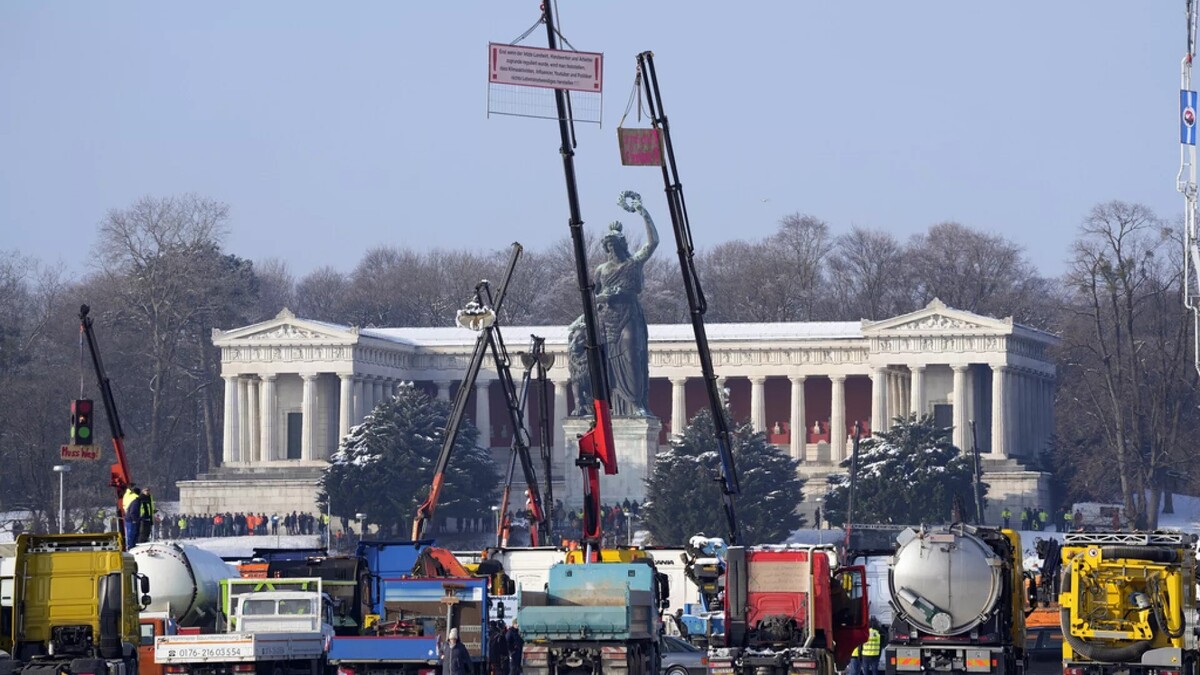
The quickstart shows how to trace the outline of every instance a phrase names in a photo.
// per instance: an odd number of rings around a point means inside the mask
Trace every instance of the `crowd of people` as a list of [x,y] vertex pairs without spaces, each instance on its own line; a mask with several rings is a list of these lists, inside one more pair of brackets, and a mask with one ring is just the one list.
[[257,535],[264,536],[287,535],[323,535],[330,521],[326,514],[317,515],[295,511],[281,515],[273,514],[269,516],[264,513],[227,513],[169,516],[160,523],[163,538],[191,538]]

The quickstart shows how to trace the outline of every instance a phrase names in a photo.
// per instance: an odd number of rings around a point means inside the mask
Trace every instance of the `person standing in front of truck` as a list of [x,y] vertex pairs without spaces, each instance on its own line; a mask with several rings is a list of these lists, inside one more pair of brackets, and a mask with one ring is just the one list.
[[514,619],[506,634],[506,643],[508,648],[509,662],[509,675],[521,675],[523,662],[523,651],[524,641],[521,635],[516,621]]
[[442,675],[468,675],[471,667],[471,658],[469,652],[459,639],[459,632],[457,628],[451,628],[447,636],[447,645],[443,655],[442,664]]

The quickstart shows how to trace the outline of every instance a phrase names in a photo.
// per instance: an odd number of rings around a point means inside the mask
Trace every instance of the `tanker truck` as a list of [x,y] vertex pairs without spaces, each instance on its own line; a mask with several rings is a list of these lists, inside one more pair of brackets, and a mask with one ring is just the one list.
[[1178,532],[1090,532],[1065,534],[1061,551],[1062,571],[1059,596],[1064,675],[1195,675],[1197,671],[1195,535]]
[[1023,673],[1027,663],[1025,626],[1026,600],[1019,535],[1015,531],[958,524],[928,529],[906,529],[897,536],[898,547],[889,565],[889,592],[895,610],[889,643],[883,652],[887,675],[909,672],[993,673],[1003,675]]
[[139,619],[141,634],[138,661],[139,675],[163,675],[164,667],[156,662],[154,656],[154,642],[157,637],[177,634],[181,628],[213,632],[220,616],[221,604],[220,580],[237,577],[236,570],[214,554],[194,546],[174,543],[153,542],[136,546],[129,550],[136,562],[139,573],[146,577],[153,592],[151,600],[141,613]]

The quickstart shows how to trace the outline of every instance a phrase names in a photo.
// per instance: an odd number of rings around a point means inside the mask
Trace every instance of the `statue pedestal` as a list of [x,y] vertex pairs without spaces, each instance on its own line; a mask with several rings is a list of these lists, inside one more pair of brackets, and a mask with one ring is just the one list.
[[[652,475],[662,423],[657,417],[640,418],[618,417],[613,419],[613,433],[617,456],[618,473],[614,476],[605,475],[601,468],[600,487],[601,503],[613,504],[627,499],[641,503],[646,499],[646,480]],[[578,437],[587,432],[591,422],[590,418],[568,417],[562,421],[567,450],[561,475],[565,477],[565,488],[562,500],[568,508],[577,509],[583,505],[582,472],[573,463],[578,454]]]

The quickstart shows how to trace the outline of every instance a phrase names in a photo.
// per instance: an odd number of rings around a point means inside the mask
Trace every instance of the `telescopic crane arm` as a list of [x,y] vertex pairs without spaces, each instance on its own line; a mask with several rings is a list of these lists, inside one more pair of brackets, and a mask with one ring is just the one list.
[[[615,475],[618,470],[612,430],[607,373],[600,350],[593,294],[594,290],[587,267],[587,257],[574,164],[574,147],[568,101],[568,91],[555,88],[555,101],[561,140],[560,147],[569,202],[569,226],[576,269],[577,282],[581,296],[585,329],[585,348],[592,391],[595,426],[580,438],[576,464],[583,472],[584,513],[581,543],[589,560],[598,560],[602,540],[599,481],[601,467],[607,475]],[[553,2],[547,1],[541,5],[550,49],[558,49],[557,29],[553,14]]]
[[[458,436],[459,428],[465,412],[468,398],[476,380],[485,354],[489,346],[489,332],[485,330],[479,335],[463,381],[455,397],[443,436],[443,444],[435,466],[429,494],[426,499],[418,508],[413,524],[411,536],[413,543],[422,540],[428,520],[434,517],[445,479],[445,474]],[[523,250],[519,243],[513,243],[510,257],[500,286],[495,294],[490,307],[480,305],[481,317],[487,313],[493,318],[498,315],[510,280]],[[477,300],[480,296],[480,287],[476,286]],[[485,280],[480,286],[488,285]]]
[[1196,50],[1197,18],[1197,0],[1186,0],[1187,32],[1186,51],[1181,63],[1180,117],[1181,133],[1181,164],[1177,179],[1177,189],[1185,198],[1184,263],[1184,305],[1193,314],[1194,366],[1200,372],[1200,227],[1197,222],[1197,202],[1198,198],[1196,157],[1197,111],[1197,96],[1191,80],[1191,72]]
[[97,379],[98,385],[113,443],[116,461],[110,468],[110,485],[115,489],[117,501],[117,511],[122,524],[120,531],[124,531],[123,522],[124,518],[123,497],[128,487],[133,484],[125,452],[124,442],[125,437],[114,398],[110,381],[105,370],[94,330],[93,320],[89,315],[90,307],[85,304],[80,307],[80,329],[85,339]]
[[[498,326],[494,324],[485,330],[506,402],[506,407],[513,430],[512,449],[514,462],[519,460],[527,487],[529,508],[533,522],[530,531],[532,546],[541,546],[549,541],[548,525],[535,468],[530,456],[530,438],[524,422],[525,396],[528,387],[529,373],[525,374],[520,392],[518,392],[511,373],[511,363]],[[506,481],[501,504],[501,523],[497,531],[498,545],[505,545],[507,537],[507,511],[512,472],[511,462],[509,475]],[[490,290],[484,287],[479,301],[490,302]]]
[[[704,316],[707,310],[707,303],[695,266],[693,241],[685,201],[671,142],[669,122],[663,108],[652,52],[647,51],[637,55],[639,75],[648,101],[650,117],[653,127],[660,131],[663,154],[662,175],[687,299],[709,405],[713,420],[721,466],[720,480],[723,506],[729,534],[728,545],[737,545],[741,543],[740,527],[736,516],[735,499],[740,490],[733,453],[732,436],[719,390],[708,343]],[[673,420],[676,429],[682,429],[683,420]]]

